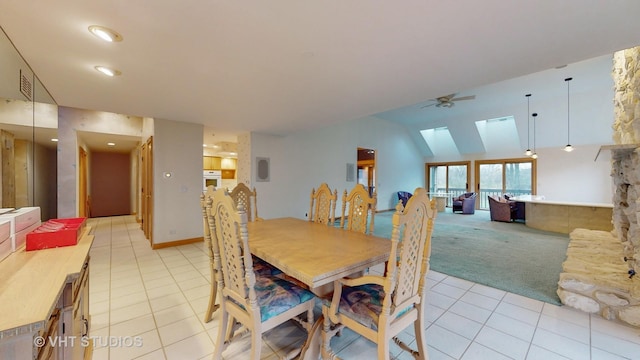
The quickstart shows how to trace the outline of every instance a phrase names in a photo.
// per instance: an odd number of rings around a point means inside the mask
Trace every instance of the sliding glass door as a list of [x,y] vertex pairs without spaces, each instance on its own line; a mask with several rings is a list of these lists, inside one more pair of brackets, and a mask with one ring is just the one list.
[[479,161],[476,162],[476,177],[477,201],[480,209],[488,209],[488,196],[500,196],[507,194],[514,196],[534,194],[535,192],[536,175],[535,168],[535,159],[525,158],[523,159],[510,159]]
[[427,188],[430,193],[446,193],[451,195],[447,197],[447,206],[450,206],[451,197],[459,195],[467,191],[470,180],[470,162],[453,162],[451,163],[428,163],[425,165],[426,169],[426,174]]

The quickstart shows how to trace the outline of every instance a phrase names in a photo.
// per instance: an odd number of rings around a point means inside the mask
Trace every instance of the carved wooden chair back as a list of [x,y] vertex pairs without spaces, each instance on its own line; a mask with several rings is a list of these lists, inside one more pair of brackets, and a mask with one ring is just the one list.
[[[330,345],[330,338],[344,326],[378,344],[378,359],[389,359],[389,342],[393,339],[400,347],[419,359],[428,359],[425,337],[426,282],[431,248],[431,237],[437,212],[435,199],[430,202],[427,192],[424,188],[417,188],[405,207],[399,202],[392,219],[391,250],[384,276],[367,275],[351,279],[345,278],[335,281],[331,304],[323,303],[324,325],[322,354],[324,358],[334,358]],[[414,328],[418,350],[414,350],[398,339],[397,335],[412,324]]]
[[[235,203],[226,190],[213,191],[208,211],[210,215],[210,228],[212,243],[217,242],[218,246],[214,248],[214,262],[217,266],[216,277],[218,296],[220,300],[220,321],[218,338],[213,358],[222,359],[222,352],[232,340],[237,325],[243,325],[245,329],[251,332],[251,344],[250,359],[259,360],[262,346],[262,334],[280,324],[306,312],[307,322],[301,322],[308,331],[313,320],[313,308],[315,303],[313,294],[286,281],[277,277],[256,275],[253,268],[253,262],[248,242],[249,236],[247,227],[248,217],[242,205],[236,209]],[[235,336],[243,336],[245,332],[241,332]]]
[[337,199],[337,190],[332,191],[326,183],[322,183],[318,189],[312,189],[310,199],[311,197],[309,216],[309,221],[319,223],[330,225],[333,225],[335,220],[335,211]]
[[219,254],[217,247],[217,241],[212,241],[211,228],[213,220],[212,216],[210,214],[210,210],[212,202],[212,196],[215,189],[213,186],[209,186],[206,191],[201,194],[200,202],[202,210],[204,229],[204,243],[210,262],[210,279],[211,283],[209,301],[207,309],[204,318],[205,323],[211,320],[213,314],[219,307],[215,302],[217,292],[216,271],[218,266],[214,262],[214,254]]
[[374,220],[376,208],[377,196],[375,191],[371,197],[363,184],[356,184],[348,195],[345,189],[342,198],[342,213],[340,223],[340,227],[344,229],[346,223],[346,229],[363,233],[373,234],[374,228]]
[[248,186],[243,183],[238,183],[230,193],[230,195],[234,201],[237,207],[238,206],[242,205],[246,212],[249,222],[254,221],[258,219],[257,206],[257,193],[255,187],[251,190]]

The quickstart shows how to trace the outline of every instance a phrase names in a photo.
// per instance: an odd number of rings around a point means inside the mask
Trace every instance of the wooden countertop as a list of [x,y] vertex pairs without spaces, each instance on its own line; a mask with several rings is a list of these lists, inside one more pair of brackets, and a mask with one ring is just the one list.
[[555,205],[578,206],[592,207],[596,207],[613,208],[613,204],[607,203],[592,203],[582,202],[560,201],[546,200],[543,196],[521,195],[523,196],[511,197],[508,199],[511,201],[524,202],[544,204]]
[[0,338],[40,330],[48,319],[66,283],[79,275],[86,260],[95,236],[89,234],[90,227],[86,225],[78,245],[32,251],[27,252],[24,246],[0,262]]

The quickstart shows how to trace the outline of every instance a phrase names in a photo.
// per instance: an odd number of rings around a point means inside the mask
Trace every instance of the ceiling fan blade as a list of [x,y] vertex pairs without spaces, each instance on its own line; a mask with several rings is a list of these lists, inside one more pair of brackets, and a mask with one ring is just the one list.
[[438,103],[430,103],[432,104],[428,104],[420,107],[420,109],[426,108],[432,106],[436,105]]
[[467,100],[471,100],[475,99],[475,95],[470,95],[472,96],[465,96],[451,99],[450,101],[456,101]]

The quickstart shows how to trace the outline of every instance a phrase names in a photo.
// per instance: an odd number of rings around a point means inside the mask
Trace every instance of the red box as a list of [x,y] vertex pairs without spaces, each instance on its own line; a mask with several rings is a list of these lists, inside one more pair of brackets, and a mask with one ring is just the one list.
[[50,219],[26,235],[26,251],[76,245],[80,237],[86,222],[86,218]]

